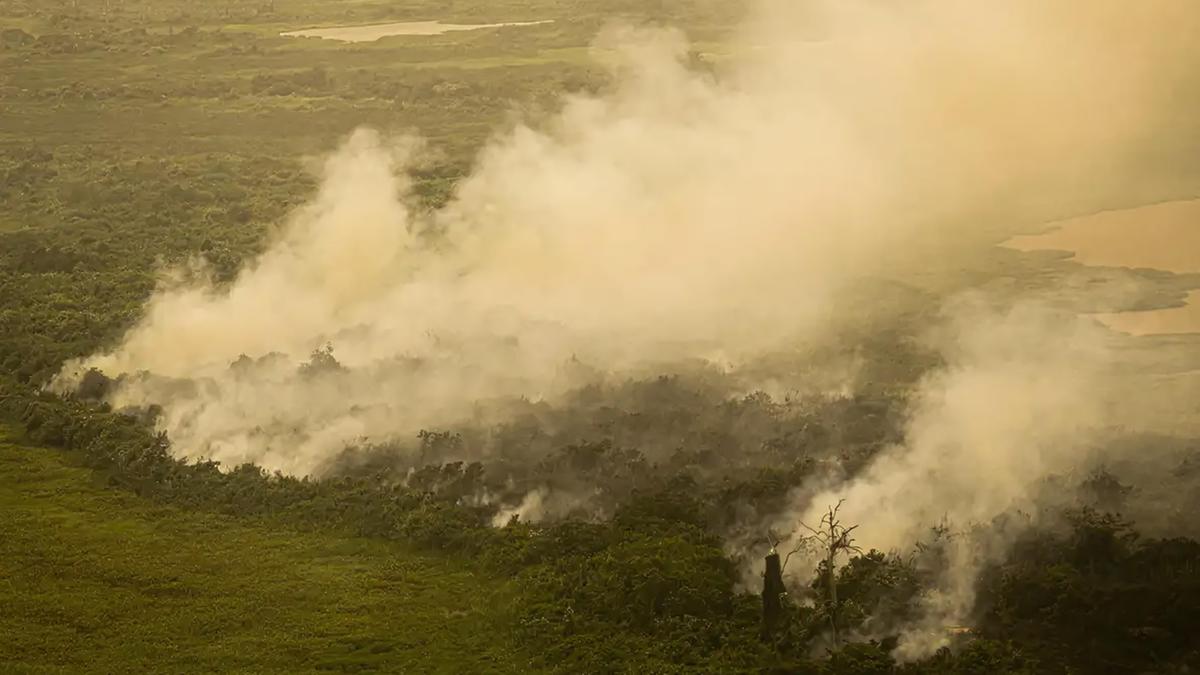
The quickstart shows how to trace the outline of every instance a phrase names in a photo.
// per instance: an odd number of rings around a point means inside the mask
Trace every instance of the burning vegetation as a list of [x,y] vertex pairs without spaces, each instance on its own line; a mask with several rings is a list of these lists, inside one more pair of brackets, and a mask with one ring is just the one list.
[[[68,247],[53,229],[0,233],[0,309],[14,330],[0,342],[0,411],[39,443],[70,448],[115,485],[161,503],[322,531],[403,542],[458,559],[511,583],[518,600],[508,638],[527,647],[529,667],[561,671],[772,670],[821,673],[1183,672],[1200,667],[1193,634],[1200,623],[1199,426],[1186,394],[1200,392],[1195,341],[1143,341],[1097,323],[1094,314],[1176,300],[1197,285],[1194,275],[1087,267],[1063,257],[997,247],[1014,234],[1067,215],[1194,192],[1197,178],[1200,10],[1181,0],[1130,9],[1115,1],[978,3],[913,0],[894,6],[871,2],[761,3],[727,39],[733,56],[701,59],[684,31],[623,24],[603,28],[592,43],[596,71],[558,73],[585,84],[509,120],[448,169],[445,141],[357,128],[302,172],[275,174],[257,194],[273,208],[237,206],[239,173],[257,171],[254,157],[199,171],[211,185],[162,192],[230,203],[138,222],[144,235],[173,220],[277,224],[269,236],[213,226],[156,268],[152,261],[176,239],[159,233],[150,250],[93,233]],[[307,96],[380,100],[380,78],[307,70],[255,77],[248,97]],[[484,82],[409,82],[391,98],[404,111],[436,97],[482,106],[496,97]],[[49,176],[35,152],[6,168],[15,200]],[[558,17],[528,25],[546,54],[577,25]],[[127,203],[110,185],[103,220],[119,220]],[[70,291],[89,295],[90,306],[53,313]],[[462,37],[481,49],[513,26]],[[85,197],[117,173],[63,189]],[[139,164],[124,167],[150,186],[162,172]],[[168,47],[217,37],[170,32]],[[278,49],[368,49],[292,42]],[[10,35],[14,50],[47,46]]]

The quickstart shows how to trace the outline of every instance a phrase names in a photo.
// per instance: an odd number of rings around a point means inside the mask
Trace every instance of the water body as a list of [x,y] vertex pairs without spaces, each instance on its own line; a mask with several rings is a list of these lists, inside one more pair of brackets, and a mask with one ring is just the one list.
[[[1200,200],[1171,202],[1115,211],[1109,211],[1055,223],[1053,229],[1042,234],[1013,237],[1004,246],[1024,251],[1041,250],[1058,250],[1071,252],[1076,260],[1086,265],[1156,269],[1179,273],[1200,272]],[[1189,294],[1187,306],[1166,309],[1095,315],[1104,323],[1117,330],[1134,335],[1200,333],[1200,290]]]
[[512,26],[527,26],[544,24],[552,21],[517,22],[486,24],[451,24],[438,21],[422,21],[418,22],[404,22],[381,24],[307,29],[281,33],[285,37],[311,37],[348,42],[369,42],[392,36],[419,36],[440,35],[448,32],[463,31]]

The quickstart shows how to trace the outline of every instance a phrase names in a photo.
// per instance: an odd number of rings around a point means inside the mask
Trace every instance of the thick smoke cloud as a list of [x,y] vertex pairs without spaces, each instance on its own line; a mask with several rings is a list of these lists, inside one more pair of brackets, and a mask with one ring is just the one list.
[[[1161,114],[1160,100],[1185,75],[1178,59],[1195,16],[1185,3],[1151,2],[1131,21],[1112,3],[1004,3],[861,3],[770,6],[745,32],[746,54],[717,77],[686,68],[687,43],[675,31],[614,29],[597,41],[618,82],[604,96],[569,98],[560,116],[538,129],[520,125],[491,142],[450,206],[430,217],[413,215],[404,171],[420,145],[359,130],[325,164],[320,192],[288,222],[283,237],[226,288],[200,283],[163,287],[149,303],[144,318],[115,350],[70,366],[66,377],[92,366],[114,375],[147,371],[157,377],[129,378],[114,396],[115,404],[164,404],[164,424],[180,453],[232,463],[252,461],[293,473],[311,473],[344,445],[446,423],[493,396],[549,397],[571,383],[563,365],[579,360],[603,373],[620,373],[658,362],[697,357],[732,362],[820,336],[837,316],[836,292],[855,280],[925,269],[940,256],[967,257],[980,223],[997,216],[1029,217],[997,202],[1024,189],[1080,191],[1086,182],[1109,179]],[[301,376],[294,367],[327,342],[346,369]],[[228,365],[243,355],[257,358],[281,355],[234,371]]]
[[1038,516],[1038,483],[1047,476],[1069,473],[1079,466],[1114,420],[1111,398],[1097,393],[1113,388],[1109,334],[1093,322],[1064,316],[1040,306],[1026,305],[998,310],[974,298],[953,303],[950,320],[936,332],[946,366],[926,376],[913,396],[904,442],[877,455],[868,467],[851,479],[824,490],[796,490],[793,511],[781,513],[774,526],[794,542],[807,533],[797,523],[817,524],[830,505],[843,502],[839,515],[847,525],[855,524],[857,544],[866,548],[902,552],[926,538],[932,526],[946,527],[957,536],[946,540],[946,559],[939,584],[922,598],[923,620],[904,632],[898,656],[924,657],[950,640],[943,627],[970,624],[976,575],[986,563],[999,562],[1008,547]]
[[[165,282],[119,346],[66,367],[56,386],[69,390],[89,367],[124,377],[109,398],[115,406],[162,405],[161,423],[178,454],[305,475],[317,473],[349,444],[383,441],[490,415],[489,400],[520,397],[551,400],[584,383],[654,373],[656,365],[698,359],[730,369],[765,355],[826,341],[846,315],[886,314],[885,301],[844,304],[847,292],[865,280],[898,279],[938,294],[965,287],[973,260],[1012,227],[1170,191],[1196,158],[1197,47],[1200,7],[1189,0],[1039,2],[862,2],[768,2],[741,31],[734,58],[694,69],[682,34],[668,29],[613,28],[597,38],[597,56],[612,69],[614,85],[602,95],[566,97],[560,114],[537,126],[518,124],[490,142],[448,206],[430,215],[414,208],[405,169],[422,156],[420,142],[359,129],[324,162],[320,192],[291,217],[280,238],[226,286],[200,280]],[[1047,311],[958,302],[947,304],[939,347],[947,366],[923,379],[914,395],[906,439],[848,483],[800,495],[776,525],[783,530],[843,497],[868,546],[901,548],[949,512],[963,522],[984,522],[1026,501],[1031,483],[1076,461],[1103,416],[1108,353],[1094,326]],[[963,619],[977,554],[952,570],[961,580],[936,612],[940,620]],[[508,515],[552,510],[553,496],[536,491]]]
[[846,498],[842,514],[849,522],[861,523],[861,540],[883,550],[898,549],[920,538],[921,529],[950,517],[963,523],[986,522],[1014,506],[1029,506],[1015,500],[1031,501],[1034,484],[1040,477],[1069,470],[1111,418],[1104,415],[1106,401],[1095,393],[1102,387],[1106,359],[1104,332],[1092,323],[1071,321],[1041,308],[1022,306],[998,315],[980,314],[984,309],[965,310],[943,331],[951,341],[943,347],[948,363],[920,382],[911,405],[904,445],[878,456],[873,464],[849,482],[813,498],[813,506],[798,519],[816,523],[828,505]]

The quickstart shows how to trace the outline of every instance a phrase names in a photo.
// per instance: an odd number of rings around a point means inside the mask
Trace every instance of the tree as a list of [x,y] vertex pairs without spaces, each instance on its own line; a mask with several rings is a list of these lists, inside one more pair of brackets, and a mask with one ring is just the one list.
[[828,509],[816,529],[801,521],[800,525],[812,534],[801,537],[796,546],[786,557],[783,564],[784,570],[792,555],[806,548],[816,548],[823,556],[819,578],[823,577],[824,584],[827,593],[826,604],[835,648],[840,645],[838,623],[839,602],[837,588],[836,557],[843,552],[850,552],[862,555],[862,550],[853,543],[852,533],[859,525],[844,527],[838,515],[844,499]]
[[339,363],[333,355],[333,344],[327,343],[324,347],[313,350],[310,357],[310,361],[301,365],[299,369],[300,376],[312,377],[327,373],[343,372],[347,369]]
[[1124,510],[1127,497],[1133,491],[1132,487],[1123,483],[1104,466],[1093,470],[1080,485],[1080,492],[1085,506],[1109,513],[1119,513]]

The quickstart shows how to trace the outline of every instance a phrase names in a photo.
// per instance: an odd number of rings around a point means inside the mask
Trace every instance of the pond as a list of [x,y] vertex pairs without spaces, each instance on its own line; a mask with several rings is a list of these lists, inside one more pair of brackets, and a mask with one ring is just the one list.
[[369,42],[392,36],[420,36],[439,35],[449,32],[513,26],[527,26],[544,24],[552,21],[517,22],[484,24],[453,24],[436,21],[417,21],[380,24],[306,29],[281,33],[285,37],[311,37],[348,42]]

